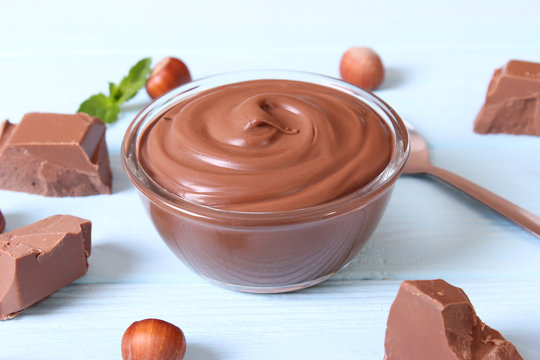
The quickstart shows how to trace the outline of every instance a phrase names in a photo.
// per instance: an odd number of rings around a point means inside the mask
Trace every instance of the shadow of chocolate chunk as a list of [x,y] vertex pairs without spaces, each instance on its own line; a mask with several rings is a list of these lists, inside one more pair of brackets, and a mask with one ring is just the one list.
[[504,339],[500,333],[486,325],[479,319],[469,299],[462,289],[453,286],[443,280],[404,281],[390,310],[387,325],[385,344],[385,360],[523,360],[513,345]]
[[110,195],[112,177],[105,137],[106,128],[102,121],[83,113],[73,115],[46,113],[29,113],[24,116],[19,124],[11,124],[6,120],[0,124],[0,189],[26,192],[49,196],[81,196],[105,193]]
[[489,85],[485,102],[474,123],[474,131],[478,133],[501,133],[535,135],[540,136],[540,63],[512,60],[503,67],[496,69]]
[[84,275],[88,267],[87,259],[90,255],[91,249],[91,225],[90,221],[67,215],[56,215],[42,220],[28,226],[0,235],[0,321],[12,318],[30,306],[47,297],[68,284]]

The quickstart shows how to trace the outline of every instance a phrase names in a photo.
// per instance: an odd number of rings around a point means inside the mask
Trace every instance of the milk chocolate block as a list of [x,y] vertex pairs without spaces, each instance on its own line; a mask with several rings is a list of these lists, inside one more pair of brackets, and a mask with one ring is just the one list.
[[4,218],[2,213],[0,210],[0,233],[2,233],[4,231],[5,227],[5,218]]
[[26,192],[49,196],[83,196],[111,192],[111,175],[108,152],[105,140],[105,126],[101,120],[82,113],[72,115],[47,113],[27,113],[19,124],[11,124],[6,120],[0,124],[0,189]]
[[385,360],[523,360],[513,345],[504,339],[500,333],[484,324],[478,317],[469,299],[462,289],[452,286],[445,281],[439,280],[409,281],[404,281],[391,308],[387,324],[385,343]]
[[478,133],[498,133],[540,135],[540,63],[512,60],[503,67],[496,69],[489,85],[485,102],[474,123],[474,131]]
[[47,297],[61,288],[84,275],[88,267],[87,259],[90,255],[91,247],[91,223],[87,220],[67,215],[56,215],[42,220],[28,226],[0,235],[0,321],[12,318],[30,306]]

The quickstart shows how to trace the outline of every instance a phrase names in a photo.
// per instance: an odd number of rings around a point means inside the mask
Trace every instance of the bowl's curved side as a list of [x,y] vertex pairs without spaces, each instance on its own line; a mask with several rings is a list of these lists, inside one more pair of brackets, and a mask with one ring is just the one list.
[[393,188],[388,188],[385,193],[366,206],[346,214],[307,223],[278,226],[262,226],[255,228],[247,228],[230,225],[218,225],[184,215],[154,202],[143,196],[142,199],[160,236],[179,259],[203,277],[222,286],[239,291],[267,293],[290,291],[314,285],[326,279],[348,264],[361,250],[377,226],[386,208]]

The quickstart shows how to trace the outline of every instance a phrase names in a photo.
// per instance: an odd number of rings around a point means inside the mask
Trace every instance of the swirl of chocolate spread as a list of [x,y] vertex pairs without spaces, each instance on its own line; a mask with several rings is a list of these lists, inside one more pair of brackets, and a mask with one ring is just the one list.
[[299,209],[329,202],[358,190],[376,178],[389,163],[395,144],[394,138],[387,124],[370,107],[346,92],[326,86],[297,81],[268,79],[242,82],[218,87],[198,93],[181,101],[159,117],[145,129],[139,147],[139,159],[146,172],[161,186],[191,202],[227,210],[251,212],[269,212]]

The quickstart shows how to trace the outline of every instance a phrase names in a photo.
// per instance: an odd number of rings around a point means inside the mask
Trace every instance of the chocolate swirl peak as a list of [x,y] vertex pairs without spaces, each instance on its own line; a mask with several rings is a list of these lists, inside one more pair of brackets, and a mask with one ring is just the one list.
[[183,100],[162,115],[146,128],[139,146],[139,158],[144,169],[155,181],[168,190],[190,201],[204,205],[238,211],[283,211],[303,208],[325,203],[360,189],[379,175],[389,163],[394,147],[394,139],[388,126],[371,108],[351,95],[337,89],[304,82],[285,80],[255,80],[217,87],[194,95]]

